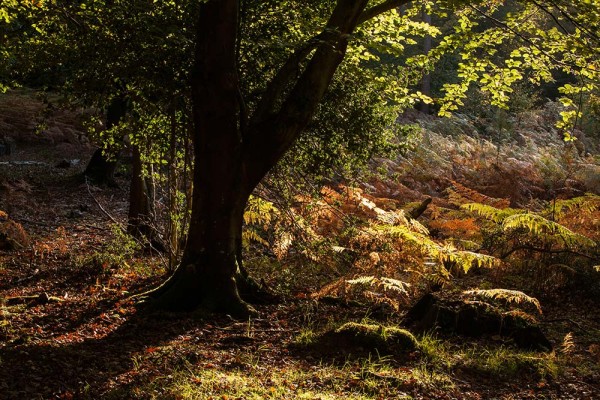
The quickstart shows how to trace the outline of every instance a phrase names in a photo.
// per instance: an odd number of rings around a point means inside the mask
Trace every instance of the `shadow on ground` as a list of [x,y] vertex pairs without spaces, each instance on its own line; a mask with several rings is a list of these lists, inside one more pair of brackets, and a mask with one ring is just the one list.
[[195,324],[201,324],[190,319],[167,321],[174,316],[164,315],[145,315],[141,313],[134,315],[114,331],[99,339],[87,339],[78,343],[67,343],[51,342],[9,345],[0,350],[0,394],[1,399],[98,398],[101,393],[106,392],[110,383],[134,368],[134,355],[150,347],[159,345],[166,342],[189,329]]

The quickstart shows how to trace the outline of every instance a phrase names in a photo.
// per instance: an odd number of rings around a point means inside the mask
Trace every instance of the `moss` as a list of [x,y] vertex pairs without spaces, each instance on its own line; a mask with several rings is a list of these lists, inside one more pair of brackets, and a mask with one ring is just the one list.
[[384,329],[384,333],[387,341],[403,347],[404,349],[409,350],[415,350],[418,346],[418,342],[416,338],[407,330],[395,327],[389,327]]
[[417,349],[417,340],[411,333],[406,330],[395,327],[385,327],[380,325],[349,322],[338,328],[334,331],[326,333],[324,337],[330,339],[335,346],[360,347],[369,350],[375,350],[387,353],[395,353]]

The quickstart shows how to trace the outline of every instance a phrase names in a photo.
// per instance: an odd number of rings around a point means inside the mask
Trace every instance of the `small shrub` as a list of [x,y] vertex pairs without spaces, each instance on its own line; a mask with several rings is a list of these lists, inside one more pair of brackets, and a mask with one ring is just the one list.
[[112,239],[108,241],[105,248],[100,251],[96,251],[90,256],[85,258],[82,262],[84,263],[92,263],[99,266],[104,270],[107,270],[111,268],[117,268],[126,265],[133,257],[136,251],[141,250],[141,245],[132,236],[128,234],[117,225],[112,225]]
[[0,250],[13,250],[22,249],[28,246],[30,242],[29,237],[23,228],[20,224],[8,218],[8,216],[4,211],[0,211]]

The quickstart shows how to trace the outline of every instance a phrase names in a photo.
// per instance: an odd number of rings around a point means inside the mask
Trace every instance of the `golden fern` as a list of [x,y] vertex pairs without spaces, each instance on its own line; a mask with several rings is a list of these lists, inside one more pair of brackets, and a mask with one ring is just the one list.
[[446,240],[457,248],[464,250],[473,251],[480,248],[481,246],[480,244],[474,241],[470,240],[463,239],[457,238],[450,238]]
[[409,227],[403,226],[397,226],[377,225],[376,229],[384,232],[394,237],[397,237],[412,243],[429,255],[432,259],[436,259],[443,263],[449,262],[457,265],[467,272],[474,266],[483,267],[493,267],[498,263],[498,259],[491,256],[473,252],[457,250],[454,246],[448,244],[443,246],[435,242],[423,233],[411,231]]
[[475,289],[462,292],[464,295],[478,297],[489,298],[495,300],[501,300],[507,303],[522,304],[530,304],[534,306],[541,315],[542,311],[539,301],[535,298],[527,295],[520,291],[504,289]]
[[243,217],[245,225],[257,225],[268,226],[271,222],[273,217],[279,213],[279,210],[270,202],[255,196],[250,196]]
[[509,216],[502,223],[502,228],[504,232],[519,229],[525,229],[533,234],[541,237],[546,240],[562,241],[566,245],[571,247],[575,246],[588,247],[593,247],[597,244],[589,238],[580,234],[574,232],[562,225],[547,219],[539,215],[530,213],[522,213]]
[[374,211],[377,212],[377,220],[378,220],[386,224],[393,225],[406,225],[410,224],[405,214],[404,210],[388,211],[383,210],[379,208],[375,208]]
[[393,306],[397,309],[399,305],[397,300],[397,296],[409,296],[408,289],[411,285],[409,283],[396,279],[384,277],[366,276],[361,276],[354,279],[346,280],[346,283],[359,289],[363,295],[372,300],[376,299],[380,302],[386,302]]
[[449,202],[459,205],[467,203],[473,203],[473,202],[485,204],[500,208],[507,208],[510,204],[510,200],[508,199],[490,197],[475,190],[467,187],[455,181],[452,181],[452,187],[447,189]]
[[507,218],[513,215],[518,214],[523,212],[521,210],[509,208],[499,209],[495,207],[485,204],[477,203],[469,203],[461,205],[461,208],[478,215],[486,219],[497,223],[501,223]]
[[[500,209],[484,204],[474,203],[470,203],[460,206],[464,209],[474,213],[486,219],[501,225],[502,230],[506,233],[520,229],[523,229],[545,241],[550,242],[561,242],[570,247],[578,246],[583,247],[593,247],[596,245],[593,240],[583,235],[574,232],[559,223],[549,220],[540,215],[510,208]],[[565,207],[573,207],[577,204],[581,205],[583,200],[578,200],[571,203],[566,202],[561,205],[561,209]]]
[[411,286],[409,283],[401,281],[400,280],[386,277],[382,277],[380,280],[381,286],[386,290],[398,292],[404,294],[408,294],[407,289]]
[[568,355],[573,353],[575,349],[575,345],[573,336],[572,332],[570,332],[566,334],[560,347],[560,352],[563,354]]
[[247,228],[243,230],[242,235],[242,244],[244,248],[248,248],[252,242],[260,244],[265,246],[269,246],[269,243],[259,235],[259,233],[251,228]]
[[555,218],[561,218],[565,213],[576,210],[579,210],[586,213],[592,213],[600,209],[600,196],[588,193],[582,196],[566,200],[559,199],[554,202],[547,208],[547,212],[554,214]]
[[414,231],[425,235],[429,235],[430,232],[429,232],[428,228],[415,219],[412,219],[408,220],[408,226]]
[[461,250],[452,249],[443,255],[444,261],[455,263],[462,267],[465,273],[469,271],[473,266],[489,268],[496,266],[500,262],[497,258],[492,256],[474,252]]
[[246,209],[243,216],[245,225],[242,235],[242,244],[247,249],[252,242],[266,246],[270,245],[265,239],[261,237],[256,227],[261,227],[266,230],[271,223],[274,217],[280,211],[270,202],[254,196],[250,196]]

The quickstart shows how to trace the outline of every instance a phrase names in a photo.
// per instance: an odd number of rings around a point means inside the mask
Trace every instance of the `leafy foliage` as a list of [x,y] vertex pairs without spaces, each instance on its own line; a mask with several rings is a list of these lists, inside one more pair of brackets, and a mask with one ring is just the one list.
[[273,217],[279,214],[279,210],[270,202],[257,197],[251,196],[246,207],[243,218],[244,218],[245,228],[242,234],[243,246],[247,248],[254,242],[266,246],[270,244],[261,236],[260,232],[269,229],[269,225],[273,222]]

